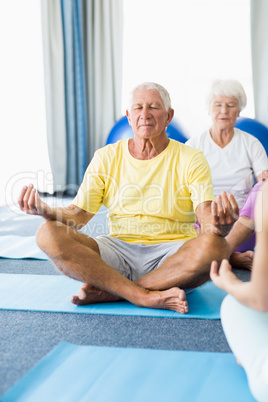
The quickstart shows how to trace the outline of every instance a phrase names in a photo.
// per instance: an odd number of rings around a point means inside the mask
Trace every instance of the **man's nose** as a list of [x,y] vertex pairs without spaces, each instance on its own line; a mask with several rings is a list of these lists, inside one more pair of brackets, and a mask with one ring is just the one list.
[[150,118],[151,114],[150,113],[150,109],[147,107],[145,107],[142,109],[141,116],[144,120],[148,120],[146,119]]

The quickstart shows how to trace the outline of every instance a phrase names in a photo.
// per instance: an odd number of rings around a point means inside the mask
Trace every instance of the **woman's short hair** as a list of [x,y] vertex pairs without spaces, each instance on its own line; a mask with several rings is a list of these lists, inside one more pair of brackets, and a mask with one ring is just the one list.
[[239,81],[227,79],[229,80],[223,80],[220,79],[213,81],[209,92],[206,100],[206,104],[208,111],[210,108],[213,97],[214,96],[226,96],[235,98],[238,102],[239,108],[240,111],[244,109],[247,103],[247,97],[242,85],[238,82]]
[[170,96],[168,92],[164,87],[159,84],[152,82],[145,82],[141,84],[140,84],[133,88],[130,94],[130,95],[129,105],[130,109],[133,103],[133,95],[136,90],[144,89],[147,90],[154,90],[158,91],[159,94],[164,105],[166,110],[168,111],[171,107],[171,100]]

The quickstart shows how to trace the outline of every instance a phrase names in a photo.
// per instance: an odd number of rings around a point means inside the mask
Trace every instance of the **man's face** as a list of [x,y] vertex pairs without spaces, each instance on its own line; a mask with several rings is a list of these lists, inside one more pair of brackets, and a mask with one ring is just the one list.
[[126,112],[128,119],[129,123],[132,127],[133,131],[135,135],[141,138],[146,139],[162,135],[166,135],[165,131],[172,118],[174,113],[173,109],[166,110],[165,107],[157,90],[138,89],[134,92],[133,96],[133,100],[131,108]]

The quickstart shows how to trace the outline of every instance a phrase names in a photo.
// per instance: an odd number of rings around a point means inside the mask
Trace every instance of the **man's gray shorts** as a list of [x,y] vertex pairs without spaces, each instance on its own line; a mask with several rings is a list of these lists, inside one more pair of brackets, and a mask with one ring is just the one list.
[[101,258],[110,266],[112,267],[121,274],[130,280],[134,281],[159,267],[168,257],[176,253],[184,243],[183,241],[162,243],[151,245],[129,243],[107,235],[99,236],[94,239],[98,245]]

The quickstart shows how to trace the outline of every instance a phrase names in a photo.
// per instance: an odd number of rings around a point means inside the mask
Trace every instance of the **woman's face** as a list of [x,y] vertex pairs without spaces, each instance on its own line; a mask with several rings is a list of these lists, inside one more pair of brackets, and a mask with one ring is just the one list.
[[211,104],[209,114],[212,120],[212,126],[219,129],[230,129],[234,128],[235,123],[238,116],[240,112],[238,103],[237,99],[233,97],[223,96],[213,96]]

